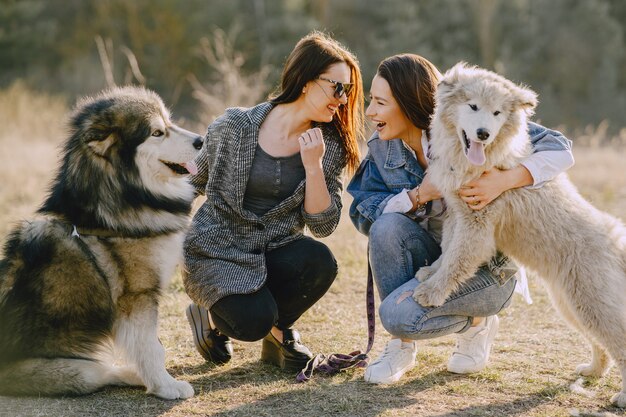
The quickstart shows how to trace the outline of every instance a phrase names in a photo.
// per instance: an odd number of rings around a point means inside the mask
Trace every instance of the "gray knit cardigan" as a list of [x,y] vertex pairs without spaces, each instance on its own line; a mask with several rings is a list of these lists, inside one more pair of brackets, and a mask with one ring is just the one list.
[[230,108],[209,126],[203,147],[197,159],[198,174],[189,178],[199,194],[206,194],[207,200],[195,214],[184,244],[185,269],[183,276],[186,291],[193,301],[207,308],[223,297],[234,294],[246,294],[254,292],[262,287],[266,280],[265,252],[302,238],[305,225],[315,237],[324,237],[333,232],[339,221],[341,210],[342,172],[347,160],[338,131],[330,124],[320,124],[326,148],[322,163],[326,181],[332,202],[328,209],[318,214],[307,214],[304,209],[305,180],[299,184],[293,194],[260,217],[242,207],[245,190],[258,141],[259,127],[273,107],[272,103],[263,103],[251,108]]

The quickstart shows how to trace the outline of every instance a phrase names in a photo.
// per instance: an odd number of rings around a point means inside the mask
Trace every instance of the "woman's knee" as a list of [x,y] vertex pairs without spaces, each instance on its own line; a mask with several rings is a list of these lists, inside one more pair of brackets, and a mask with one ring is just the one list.
[[307,246],[307,256],[305,259],[310,263],[307,269],[315,272],[315,281],[322,285],[326,285],[330,286],[336,277],[338,272],[338,264],[331,250],[326,245],[321,242],[311,239]]
[[406,284],[405,288],[399,289],[387,297],[381,304],[379,310],[379,317],[384,328],[393,336],[408,339],[419,340],[430,339],[461,331],[471,323],[470,317],[459,315],[440,315],[439,309],[428,309],[421,306],[412,299],[413,290]]
[[379,308],[379,315],[381,323],[387,332],[396,337],[407,338],[411,338],[415,331],[415,323],[419,321],[423,317],[416,308],[413,312],[407,312],[407,303],[413,302],[413,300],[406,300],[412,296],[412,291],[406,291],[397,297],[393,294],[385,298],[382,302]]

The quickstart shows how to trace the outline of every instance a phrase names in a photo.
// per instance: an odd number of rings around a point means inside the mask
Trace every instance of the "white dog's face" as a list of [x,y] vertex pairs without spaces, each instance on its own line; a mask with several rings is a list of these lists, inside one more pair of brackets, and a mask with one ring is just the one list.
[[493,100],[488,103],[478,98],[472,98],[470,97],[466,103],[459,104],[457,110],[458,119],[457,122],[457,133],[463,147],[465,154],[470,162],[474,165],[483,165],[486,159],[485,154],[485,147],[489,146],[497,136],[501,128],[509,116],[506,103]]
[[453,139],[452,132],[457,136],[464,154],[472,165],[483,166],[487,160],[488,149],[499,136],[517,133],[520,123],[525,123],[526,116],[531,115],[537,103],[537,96],[532,90],[516,84],[493,72],[459,63],[445,73],[437,89],[436,98],[437,104],[434,117],[439,119],[448,131],[449,137]]

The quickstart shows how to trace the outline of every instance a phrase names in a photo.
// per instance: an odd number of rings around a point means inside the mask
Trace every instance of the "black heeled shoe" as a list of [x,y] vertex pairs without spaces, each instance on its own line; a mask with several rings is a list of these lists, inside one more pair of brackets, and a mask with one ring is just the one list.
[[309,360],[313,358],[311,351],[301,342],[299,332],[293,329],[283,330],[283,342],[281,343],[270,333],[263,338],[262,347],[261,359],[266,362],[279,366],[280,368],[290,372],[297,372],[303,369]]
[[218,364],[225,364],[231,360],[233,352],[233,347],[232,342],[229,337],[222,334],[218,330],[211,327],[209,320],[208,311],[202,307],[192,303],[186,310],[186,315],[191,327],[193,340],[197,350],[206,361]]

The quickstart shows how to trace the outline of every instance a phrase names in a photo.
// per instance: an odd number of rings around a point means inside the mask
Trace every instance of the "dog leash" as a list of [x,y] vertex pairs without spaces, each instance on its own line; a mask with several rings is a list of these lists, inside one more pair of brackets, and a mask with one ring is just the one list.
[[368,261],[368,273],[366,295],[366,307],[368,326],[368,341],[367,350],[363,353],[359,350],[346,354],[332,354],[327,357],[321,353],[317,355],[309,361],[296,377],[296,381],[301,383],[309,381],[312,377],[315,370],[326,375],[333,375],[351,368],[362,368],[367,366],[369,358],[368,355],[373,345],[375,336],[375,302],[373,286],[373,277],[369,260],[369,246],[368,249],[367,257]]
[[85,256],[95,269],[98,275],[103,281],[110,290],[110,286],[109,281],[106,274],[99,264],[95,255],[93,252],[81,237],[77,231],[76,226],[72,225],[72,231],[70,235],[77,242],[78,246]]

